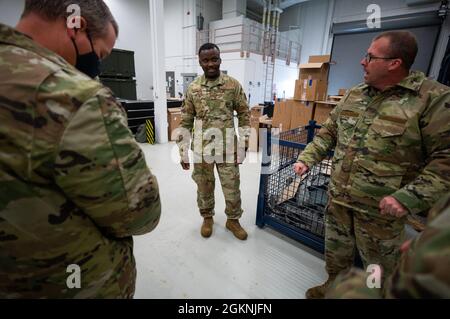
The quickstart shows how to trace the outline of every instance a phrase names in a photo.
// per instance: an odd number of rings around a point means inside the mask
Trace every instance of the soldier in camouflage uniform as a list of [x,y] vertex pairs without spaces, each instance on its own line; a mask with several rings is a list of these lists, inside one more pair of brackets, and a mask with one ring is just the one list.
[[[16,29],[0,25],[0,298],[131,298],[134,294],[136,274],[132,236],[148,233],[158,225],[161,207],[157,181],[147,167],[143,154],[127,127],[126,114],[109,89],[77,70],[73,65],[79,66],[95,77],[95,63],[83,63],[86,59],[107,56],[111,52],[118,34],[117,25],[108,8],[101,0],[27,0],[24,14]],[[70,28],[65,22],[67,6],[74,3],[80,5],[82,16],[79,29]],[[78,280],[70,276],[78,274]]]
[[354,268],[347,273],[339,275],[325,296],[329,298],[358,299],[373,299],[384,298],[393,299],[416,298],[450,298],[450,195],[448,195],[435,205],[429,215],[429,222],[427,228],[416,238],[412,242],[407,242],[402,247],[403,254],[398,265],[391,276],[387,279],[384,289],[369,288],[366,282],[370,279],[368,273]]
[[365,83],[351,89],[333,111],[313,141],[299,157],[294,167],[296,173],[302,175],[326,156],[327,152],[335,149],[332,167],[332,178],[329,189],[330,199],[326,217],[325,248],[326,268],[329,278],[325,284],[309,289],[306,294],[307,298],[322,298],[328,286],[339,273],[351,267],[355,250],[359,251],[365,267],[375,263],[382,267],[383,276],[389,276],[399,259],[399,247],[403,239],[405,221],[407,214],[425,213],[441,196],[450,191],[450,88],[425,78],[424,73],[409,71],[417,53],[417,42],[410,32],[393,31],[384,33],[374,39],[362,64],[365,71]]
[[[180,126],[187,133],[177,139],[182,160],[182,167],[186,170],[190,169],[188,154],[189,146],[191,142],[190,134],[193,130],[194,136],[192,146],[194,153],[194,170],[192,176],[198,187],[197,198],[200,213],[204,220],[201,230],[202,236],[206,238],[212,235],[215,200],[214,195],[215,182],[214,167],[217,169],[226,203],[227,227],[238,238],[245,241],[247,234],[238,221],[243,213],[241,206],[239,165],[244,159],[250,133],[249,110],[245,95],[239,82],[231,77],[220,72],[221,61],[219,48],[213,44],[207,43],[199,49],[199,62],[205,74],[197,78],[188,88],[182,109],[182,118]],[[238,115],[240,143],[245,144],[245,151],[236,148],[237,141],[234,122],[234,110]]]

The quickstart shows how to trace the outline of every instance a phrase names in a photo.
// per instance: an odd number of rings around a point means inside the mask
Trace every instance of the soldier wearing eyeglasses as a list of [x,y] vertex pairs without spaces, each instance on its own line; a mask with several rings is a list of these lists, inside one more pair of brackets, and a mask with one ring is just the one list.
[[306,298],[322,298],[338,274],[348,270],[352,265],[356,248],[360,254],[365,268],[372,264],[381,266],[383,279],[389,276],[398,262],[400,253],[399,249],[404,237],[404,226],[408,214],[425,214],[440,198],[450,192],[450,88],[427,78],[422,72],[410,71],[418,51],[415,35],[405,31],[389,31],[381,34],[374,39],[361,63],[364,69],[364,83],[352,88],[332,112],[315,138],[299,157],[294,169],[297,174],[303,175],[314,165],[324,159],[329,151],[334,149],[332,180],[329,188],[330,198],[326,216],[325,249],[326,268],[329,278],[323,285],[309,289],[306,294]]

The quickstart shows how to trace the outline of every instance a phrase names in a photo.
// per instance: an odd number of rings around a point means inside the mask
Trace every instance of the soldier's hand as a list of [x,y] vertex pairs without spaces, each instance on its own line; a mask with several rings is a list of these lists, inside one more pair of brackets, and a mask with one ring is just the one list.
[[297,175],[301,176],[309,171],[309,167],[305,164],[302,162],[298,162],[294,164],[294,170]]
[[380,202],[379,206],[380,212],[383,215],[389,215],[394,216],[398,218],[402,217],[408,213],[408,210],[392,196],[388,196],[383,198]]

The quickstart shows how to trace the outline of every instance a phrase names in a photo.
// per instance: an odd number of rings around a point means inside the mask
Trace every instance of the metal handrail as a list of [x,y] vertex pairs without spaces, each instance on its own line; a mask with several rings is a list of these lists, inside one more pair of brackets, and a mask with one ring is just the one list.
[[[222,52],[240,52],[245,51],[265,56],[270,55],[273,55],[265,51],[271,45],[266,41],[271,41],[271,37],[267,37],[268,31],[257,25],[245,23],[214,29],[212,33],[208,30],[200,31],[197,32],[197,50],[204,42],[213,42],[219,46],[224,45],[236,44],[236,46],[232,48],[227,48]],[[275,52],[272,52],[276,58],[286,61],[286,64],[295,63],[299,63],[301,47],[300,43],[294,41],[290,41],[288,37],[279,32],[271,31],[276,37]],[[233,30],[233,32],[228,34],[223,34],[217,35],[217,31],[229,30],[238,28],[242,28],[240,32]],[[230,36],[239,37],[239,40],[233,41],[226,41],[225,38]]]

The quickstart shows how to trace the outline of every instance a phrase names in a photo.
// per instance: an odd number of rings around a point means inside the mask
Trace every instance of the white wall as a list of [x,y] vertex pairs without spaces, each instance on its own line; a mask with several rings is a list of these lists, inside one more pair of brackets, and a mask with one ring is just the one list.
[[143,100],[153,100],[153,92],[152,88],[153,79],[151,63],[150,23],[150,12],[148,0],[135,0],[131,1],[119,0],[105,0],[111,11],[118,23],[120,29],[118,41],[116,43],[115,48],[134,51],[135,53],[136,78],[137,86],[137,98]]
[[[198,0],[164,0],[165,53],[165,67],[166,71],[171,71],[175,72],[176,90],[176,96],[178,96],[178,92],[183,92],[183,82],[182,73],[199,73],[198,59],[196,53],[197,12],[198,8],[205,10],[203,14],[210,17],[215,15],[205,9],[210,7],[205,3],[198,2]],[[205,29],[206,27],[206,18],[205,20]]]
[[[256,105],[264,102],[265,84],[265,79],[264,74],[265,66],[261,55],[251,53],[249,57],[242,58],[239,52],[231,52],[227,53],[222,53],[222,64],[221,69],[240,82],[250,101],[250,106]],[[295,81],[298,77],[298,71],[297,64],[292,64],[288,67],[285,61],[280,60],[276,60],[275,68],[274,83],[276,86],[277,97],[282,98],[284,92],[284,97],[289,98],[293,97],[294,93]]]
[[300,37],[296,40],[302,45],[302,50],[300,62],[303,63],[307,63],[310,55],[318,55],[327,53],[327,48],[329,29],[328,24],[330,7],[332,7],[332,2],[328,0],[314,0],[290,7],[282,13],[280,21],[280,30],[285,31],[295,28],[300,28],[298,33]]
[[301,63],[307,63],[310,55],[315,55],[322,54],[323,50],[323,44],[325,37],[328,37],[328,30],[326,30],[329,1],[327,0],[317,0],[313,1],[310,1],[303,4],[301,12],[301,30],[303,30],[302,43]]
[[293,98],[295,89],[295,82],[298,78],[299,74],[298,64],[292,63],[288,66],[287,66],[285,61],[278,60],[276,61],[274,81],[276,88],[277,98]]
[[23,11],[24,7],[25,0],[13,0],[15,1],[7,0],[0,0],[0,23],[15,27]]
[[165,39],[166,37],[165,45],[166,57],[182,56],[183,49],[181,45],[182,41],[183,17],[184,13],[181,5],[179,0],[164,0],[164,9],[165,31]]

